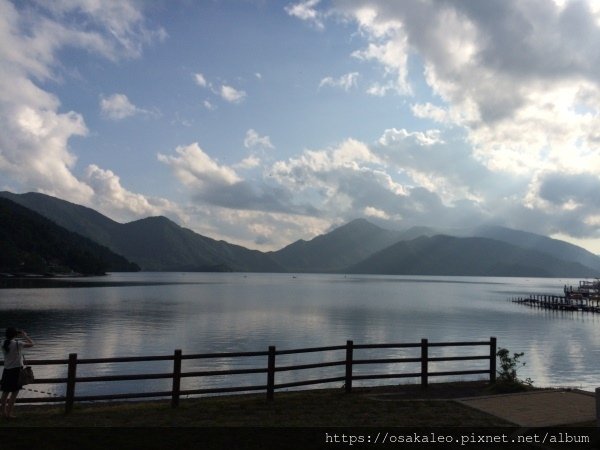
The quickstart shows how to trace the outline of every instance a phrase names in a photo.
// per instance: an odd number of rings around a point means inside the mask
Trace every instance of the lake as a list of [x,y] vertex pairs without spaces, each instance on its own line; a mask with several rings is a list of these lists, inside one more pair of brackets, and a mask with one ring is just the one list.
[[[537,386],[569,386],[592,390],[600,384],[600,314],[539,310],[510,302],[508,298],[529,293],[562,294],[563,285],[577,285],[579,280],[562,279],[407,276],[357,276],[296,274],[118,273],[103,277],[52,281],[50,286],[68,284],[81,287],[45,287],[21,289],[0,289],[0,326],[13,325],[27,330],[37,344],[26,353],[32,359],[66,359],[69,353],[77,353],[79,358],[98,358],[120,356],[171,355],[176,348],[186,353],[261,351],[274,344],[280,350],[307,347],[342,345],[352,339],[355,344],[430,341],[484,341],[495,335],[499,347],[526,354],[521,358],[527,365],[518,371],[521,378],[530,377]],[[169,372],[172,362],[79,366],[77,375],[126,373]],[[251,360],[204,360],[184,361],[184,370],[228,369],[242,363],[246,367],[265,367],[265,358]],[[144,382],[110,383],[110,392],[140,391],[140,386],[168,390],[169,379]],[[227,383],[221,376],[201,379],[184,379],[184,388],[221,386]],[[36,376],[66,376],[64,366],[35,366]],[[106,393],[107,385],[102,383],[81,383],[76,393]],[[406,357],[409,349],[383,351],[383,356]],[[320,356],[298,355],[286,361],[292,364]],[[262,384],[263,375],[246,376],[248,384]],[[343,374],[343,367],[315,372],[315,376],[327,373]],[[277,382],[294,380],[294,373],[280,373]],[[46,386],[51,392],[64,393],[63,386]],[[390,367],[379,367],[376,371],[397,370]],[[366,367],[357,367],[357,371],[368,371]],[[345,356],[338,352],[337,360]]]

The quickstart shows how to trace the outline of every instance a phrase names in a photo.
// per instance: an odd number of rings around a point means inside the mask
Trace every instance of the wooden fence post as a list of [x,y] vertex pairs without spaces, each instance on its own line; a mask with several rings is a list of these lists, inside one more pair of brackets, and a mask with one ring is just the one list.
[[595,397],[596,403],[595,401],[596,407],[596,427],[600,427],[600,388],[596,388],[595,391]]
[[422,339],[421,342],[421,387],[425,389],[428,385],[428,339]]
[[345,373],[345,392],[349,394],[352,390],[352,383],[353,361],[353,340],[347,340],[346,350]]
[[171,405],[173,409],[179,406],[180,395],[181,373],[182,350],[178,349],[174,351],[173,375],[172,388],[172,396]]
[[269,346],[268,352],[267,385],[267,400],[274,400],[275,380],[275,366],[276,346]]
[[497,362],[496,358],[497,350],[497,341],[496,337],[491,337],[490,340],[490,383],[495,383],[496,381],[497,368],[496,366]]
[[78,354],[74,353],[69,354],[67,380],[66,393],[65,412],[66,414],[70,413],[73,407],[75,394],[75,388],[77,368],[77,355]]

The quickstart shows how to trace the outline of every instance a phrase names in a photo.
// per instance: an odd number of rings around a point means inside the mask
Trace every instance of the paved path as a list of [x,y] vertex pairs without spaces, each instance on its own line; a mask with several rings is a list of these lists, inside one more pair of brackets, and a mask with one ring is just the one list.
[[579,423],[596,420],[596,402],[595,393],[575,390],[550,390],[521,393],[468,398],[457,400],[463,404],[493,415],[523,427],[555,426]]

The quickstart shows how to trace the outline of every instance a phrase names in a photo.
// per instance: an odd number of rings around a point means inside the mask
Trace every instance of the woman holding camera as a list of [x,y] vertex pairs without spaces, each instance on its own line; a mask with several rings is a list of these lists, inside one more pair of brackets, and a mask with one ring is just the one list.
[[[7,419],[14,418],[12,414],[12,410],[18,394],[21,387],[19,383],[19,373],[23,364],[22,355],[22,349],[34,346],[33,341],[28,337],[25,331],[10,327],[6,329],[6,338],[3,343],[2,348],[4,356],[4,368],[2,373],[1,384],[2,395],[1,398],[1,409],[2,417]],[[23,341],[16,340],[17,337],[21,337]]]

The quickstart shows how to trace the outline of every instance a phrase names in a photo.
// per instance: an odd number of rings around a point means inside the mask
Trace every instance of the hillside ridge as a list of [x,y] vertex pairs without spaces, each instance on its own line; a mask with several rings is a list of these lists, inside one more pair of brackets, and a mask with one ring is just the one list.
[[282,272],[414,274],[439,274],[509,276],[581,277],[596,276],[600,273],[600,257],[578,246],[544,236],[497,226],[484,226],[460,230],[445,230],[422,226],[399,231],[385,229],[363,218],[356,219],[309,240],[300,239],[276,251],[263,252],[204,236],[181,226],[164,216],[152,216],[125,223],[119,223],[92,209],[40,193],[15,194],[8,192],[0,192],[0,197],[8,198],[41,215],[70,231],[78,233],[133,261],[146,271],[203,271]]

